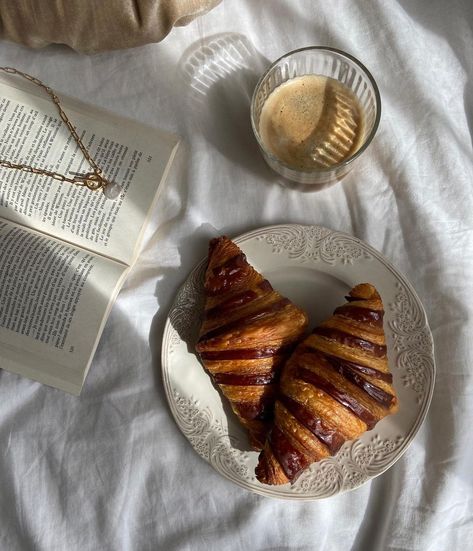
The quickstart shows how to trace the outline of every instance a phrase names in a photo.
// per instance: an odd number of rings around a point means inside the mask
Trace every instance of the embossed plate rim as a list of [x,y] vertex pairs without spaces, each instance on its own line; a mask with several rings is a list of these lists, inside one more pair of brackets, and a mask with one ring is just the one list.
[[[230,437],[223,424],[213,417],[212,411],[179,394],[172,382],[170,352],[174,344],[184,344],[171,321],[184,292],[185,307],[190,309],[194,306],[187,304],[190,295],[197,295],[196,283],[202,276],[206,263],[205,258],[193,269],[180,289],[170,310],[163,335],[162,356],[163,383],[170,408],[178,426],[197,452],[222,475],[245,489],[273,498],[303,500],[316,500],[355,489],[390,468],[408,448],[425,418],[431,401],[435,379],[435,363],[432,338],[426,315],[420,300],[412,286],[383,255],[369,245],[349,234],[313,225],[282,224],[263,227],[246,233],[234,239],[237,244],[243,245],[253,240],[260,240],[266,236],[297,235],[305,242],[315,239],[314,248],[296,254],[288,252],[287,262],[324,262],[328,264],[362,262],[364,258],[375,259],[391,273],[399,294],[395,296],[400,310],[405,298],[411,300],[416,309],[408,320],[415,328],[412,334],[395,327],[398,320],[392,313],[393,322],[389,324],[396,347],[396,368],[408,370],[402,377],[413,377],[410,365],[403,366],[402,358],[413,351],[425,372],[419,374],[421,390],[416,390],[418,406],[416,417],[406,434],[393,440],[383,440],[377,427],[355,441],[347,442],[336,456],[322,461],[303,473],[294,486],[271,487],[246,478],[248,457],[256,452],[242,452],[233,448]],[[419,339],[418,348],[402,348],[403,339],[408,342],[411,336]],[[326,485],[334,473],[341,479],[333,488]],[[356,254],[351,258],[344,247],[348,243]],[[359,465],[356,460],[368,454],[368,463]],[[326,488],[318,488],[318,480],[325,477]],[[185,415],[179,411],[179,404],[188,409]],[[334,254],[333,243],[341,247]],[[311,258],[315,256],[325,254],[328,258]],[[189,358],[198,363],[197,359],[189,353]],[[404,386],[409,386],[409,382],[404,381]],[[385,303],[386,312],[389,306]],[[380,455],[383,462],[379,463]]]

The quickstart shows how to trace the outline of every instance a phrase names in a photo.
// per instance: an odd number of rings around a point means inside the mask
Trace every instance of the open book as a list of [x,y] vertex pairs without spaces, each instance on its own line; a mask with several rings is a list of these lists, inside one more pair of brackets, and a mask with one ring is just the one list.
[[[126,275],[136,258],[146,222],[173,159],[178,142],[175,136],[86,105],[78,101],[61,97],[62,104],[83,142],[108,179],[122,185],[123,191],[116,201],[107,200],[103,194],[41,176],[0,167],[0,367],[75,394],[79,395],[112,304]],[[40,89],[18,77],[6,75],[0,77],[0,158],[66,174],[90,172],[90,167],[61,119],[54,105]]]

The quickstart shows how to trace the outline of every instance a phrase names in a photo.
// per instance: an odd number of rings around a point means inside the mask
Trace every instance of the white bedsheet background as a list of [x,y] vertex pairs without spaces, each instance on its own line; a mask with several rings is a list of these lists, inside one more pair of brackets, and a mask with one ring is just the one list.
[[[359,551],[465,549],[473,539],[473,384],[471,343],[473,327],[473,166],[472,143],[473,107],[473,5],[470,0],[332,1],[226,0],[212,12],[185,28],[175,29],[162,44],[86,57],[58,46],[35,52],[12,44],[0,43],[0,65],[11,65],[36,75],[61,92],[181,134],[184,144],[157,208],[138,263],[113,308],[80,399],[4,372],[0,372],[0,546],[1,550],[147,550],[348,549]],[[196,262],[206,255],[208,239],[222,232],[232,236],[260,226],[285,222],[319,224],[356,235],[384,253],[411,281],[425,305],[436,344],[437,380],[432,404],[424,426],[405,455],[390,471],[355,491],[323,501],[306,503],[275,501],[246,492],[219,476],[197,455],[175,425],[167,406],[160,378],[160,340],[167,312],[178,288]],[[381,91],[383,110],[378,136],[356,169],[341,183],[316,193],[303,194],[280,186],[257,152],[248,120],[249,100],[255,80],[265,65],[293,48],[317,44],[342,48],[362,60],[375,76]],[[234,52],[225,76],[216,76],[212,62],[218,49]]]

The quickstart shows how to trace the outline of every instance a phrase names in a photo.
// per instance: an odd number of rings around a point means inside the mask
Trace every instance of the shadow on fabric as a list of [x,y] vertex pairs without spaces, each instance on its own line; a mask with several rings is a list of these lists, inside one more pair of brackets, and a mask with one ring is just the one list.
[[246,168],[264,181],[273,182],[275,177],[260,155],[257,143],[252,131],[250,119],[250,107],[252,94],[258,80],[270,62],[259,53],[245,36],[234,33],[221,33],[196,42],[184,53],[179,62],[179,76],[188,89],[187,101],[190,105],[188,111],[195,114],[195,125],[213,147],[233,163]]
[[[462,67],[466,75],[473,75],[473,60],[463,39],[464,35],[461,31],[461,25],[467,26],[468,22],[463,15],[469,8],[471,12],[471,18],[469,26],[469,32],[472,33],[473,11],[473,4],[468,0],[464,1],[465,8],[456,10],[452,4],[441,0],[433,0],[427,4],[421,0],[398,0],[405,12],[423,27],[430,30],[437,35],[444,37],[454,52]],[[464,109],[466,116],[470,134],[470,138],[473,146],[473,83],[470,77],[465,84],[463,94]],[[445,21],[451,21],[455,14],[455,10],[458,16],[458,25],[449,24],[448,29],[455,29],[455,32],[448,32],[446,27],[441,24]]]

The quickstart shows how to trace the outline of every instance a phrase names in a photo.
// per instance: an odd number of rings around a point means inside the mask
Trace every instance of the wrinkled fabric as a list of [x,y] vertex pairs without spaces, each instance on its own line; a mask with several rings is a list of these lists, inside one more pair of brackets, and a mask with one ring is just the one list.
[[[138,261],[113,307],[81,396],[76,398],[3,371],[0,375],[0,548],[11,550],[274,550],[311,549],[364,551],[465,549],[473,539],[473,430],[473,382],[471,337],[473,333],[473,149],[473,4],[469,1],[418,0],[350,1],[227,0],[203,17],[173,32],[162,44],[87,57],[58,46],[35,52],[10,43],[0,43],[0,62],[35,74],[57,90],[133,118],[180,134],[184,142],[155,210]],[[389,471],[354,491],[318,502],[285,502],[254,495],[224,479],[196,454],[173,420],[163,392],[160,358],[162,331],[174,295],[196,263],[206,255],[208,239],[222,233],[232,236],[272,223],[318,224],[353,234],[382,252],[412,283],[425,306],[436,347],[437,378],[432,403],[424,425],[402,458]],[[315,44],[332,46],[349,52],[364,62],[379,84],[383,107],[378,136],[351,173],[340,183],[313,193],[302,193],[283,187],[261,159],[249,124],[249,102],[255,82],[267,64],[289,50]]]
[[49,44],[61,44],[69,46],[79,52],[89,53],[135,47],[161,41],[171,30],[173,26],[186,25],[196,17],[205,13],[221,0],[103,0],[99,1],[87,0],[0,0],[0,37],[9,40],[35,48],[43,47]]

